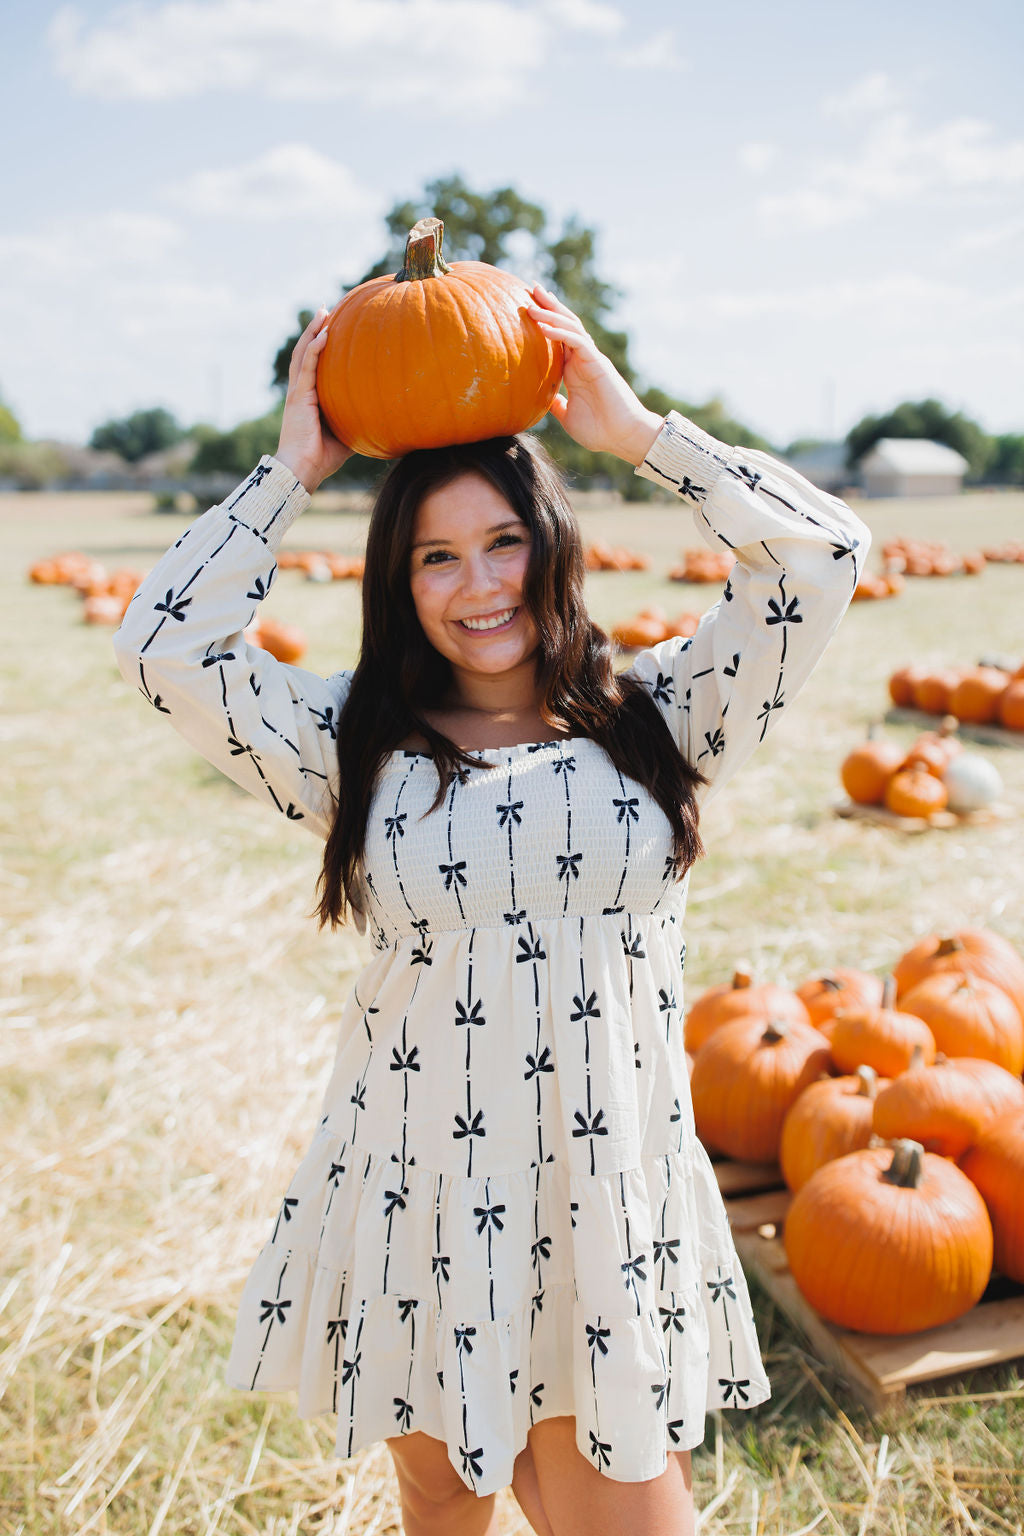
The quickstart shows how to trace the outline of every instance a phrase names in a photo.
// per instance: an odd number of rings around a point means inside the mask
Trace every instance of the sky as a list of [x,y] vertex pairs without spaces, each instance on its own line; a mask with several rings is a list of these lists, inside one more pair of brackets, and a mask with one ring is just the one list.
[[772,0],[283,0],[5,1],[0,22],[4,159],[0,179],[0,394],[30,436],[84,442],[98,422],[153,404],[225,427],[270,408],[272,360],[301,307],[330,306],[385,248],[384,212],[437,177],[457,172],[479,191],[510,185],[548,210],[553,233],[572,215],[598,231],[597,270],[621,292],[616,313],[642,380],[690,401],[720,396],[734,415],[780,447],[797,437],[842,435],[864,414],[932,395],[995,432],[1024,430],[1024,9],[1019,0],[973,0],[969,7],[917,0]]

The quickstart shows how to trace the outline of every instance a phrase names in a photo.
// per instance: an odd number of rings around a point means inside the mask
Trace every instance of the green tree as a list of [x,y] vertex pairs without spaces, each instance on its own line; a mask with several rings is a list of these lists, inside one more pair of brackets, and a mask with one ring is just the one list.
[[884,438],[905,438],[926,439],[946,444],[964,456],[969,466],[969,479],[979,479],[984,474],[993,453],[993,441],[979,425],[959,412],[951,413],[939,401],[930,398],[920,402],[904,402],[882,416],[867,416],[854,426],[847,436],[847,463],[852,469],[875,443]]
[[1024,434],[1001,434],[992,439],[993,453],[986,472],[986,480],[994,484],[1011,485],[1024,485]]
[[23,438],[21,427],[14,413],[0,395],[0,444],[7,445],[21,442]]
[[89,445],[92,449],[115,452],[131,464],[150,454],[172,446],[184,438],[187,434],[171,413],[161,406],[137,411],[124,418],[111,419],[97,427],[92,434]]
[[198,431],[199,442],[196,454],[190,467],[191,472],[197,474],[226,473],[240,478],[250,472],[263,454],[274,454],[278,443],[283,407],[283,402],[266,415],[240,423],[228,431],[222,432],[205,426]]

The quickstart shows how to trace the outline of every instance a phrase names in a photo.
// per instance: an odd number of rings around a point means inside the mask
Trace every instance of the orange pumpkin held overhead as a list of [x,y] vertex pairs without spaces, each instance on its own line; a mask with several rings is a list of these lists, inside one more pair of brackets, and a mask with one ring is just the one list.
[[446,263],[442,255],[443,224],[434,217],[417,222],[408,236],[403,271],[362,283],[344,297],[327,320],[328,336],[318,364],[317,387],[321,408],[334,434],[356,452],[378,459],[395,458],[409,451],[513,434],[532,426],[545,415],[560,383],[563,364],[562,348],[551,344],[525,310],[532,299],[523,283],[507,272],[478,261]]

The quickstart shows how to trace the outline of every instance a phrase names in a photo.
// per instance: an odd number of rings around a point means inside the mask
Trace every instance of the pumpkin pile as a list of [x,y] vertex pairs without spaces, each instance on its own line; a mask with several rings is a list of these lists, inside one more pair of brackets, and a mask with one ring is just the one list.
[[244,638],[250,643],[266,651],[281,662],[292,664],[301,659],[308,647],[305,632],[297,626],[267,617],[261,617],[244,631]]
[[994,1258],[1001,1273],[1024,1283],[1024,1202],[1019,1197],[1024,1163],[1024,962],[1008,942],[986,929],[965,929],[946,937],[928,936],[903,954],[884,984],[872,974],[848,968],[811,976],[797,990],[753,982],[749,967],[741,964],[730,984],[710,988],[697,998],[686,1017],[685,1045],[693,1054],[691,1086],[697,1133],[710,1149],[742,1160],[777,1161],[794,1196],[785,1220],[784,1242],[791,1271],[801,1291],[822,1316],[843,1327],[887,1335],[913,1332],[953,1320],[976,1304],[989,1280]]
[[997,546],[986,547],[983,551],[986,561],[990,563],[1024,563],[1024,540],[1010,539]]
[[866,740],[847,754],[840,767],[841,782],[851,802],[861,807],[882,806],[887,810],[904,818],[925,819],[947,810],[961,816],[987,809],[997,801],[1003,789],[1001,777],[993,765],[983,755],[965,751],[955,734],[956,721],[948,715],[939,730],[921,733],[908,751],[871,729]]
[[900,668],[890,676],[888,687],[892,702],[900,708],[912,708],[928,714],[949,715],[966,724],[993,725],[1012,731],[1024,731],[1024,664],[1015,670],[983,660],[973,667],[928,667],[911,665]]
[[861,574],[853,594],[853,601],[877,600],[900,595],[905,589],[905,582],[901,573],[894,569],[882,574],[876,575],[866,572]]
[[726,581],[735,563],[735,557],[726,550],[718,550],[705,546],[684,550],[682,563],[675,566],[669,571],[669,580],[702,584]]
[[79,551],[64,551],[52,557],[35,562],[28,571],[29,581],[39,585],[63,585],[72,587],[83,598],[83,618],[86,623],[120,625],[130,600],[143,579],[141,571],[125,567],[108,571],[101,563]]
[[310,550],[280,551],[277,556],[277,565],[280,570],[294,569],[303,572],[308,580],[323,582],[352,579],[361,580],[364,574],[365,558],[356,556],[350,557],[322,549]]
[[585,548],[585,562],[587,571],[632,571],[649,569],[650,561],[646,556],[622,546],[611,546],[601,540],[596,540]]
[[882,555],[887,570],[898,572],[910,577],[943,576],[958,574],[970,575],[983,573],[987,557],[979,550],[960,555],[955,553],[948,544],[941,541],[896,537],[886,541],[882,547]]
[[614,643],[624,649],[637,649],[656,644],[666,639],[675,637],[688,638],[695,634],[700,620],[700,615],[688,612],[681,613],[670,619],[661,608],[655,605],[645,608],[631,618],[615,625],[610,632]]

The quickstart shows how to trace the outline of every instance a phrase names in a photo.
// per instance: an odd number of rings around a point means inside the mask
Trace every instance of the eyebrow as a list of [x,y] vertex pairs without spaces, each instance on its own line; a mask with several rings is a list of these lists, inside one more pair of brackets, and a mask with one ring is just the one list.
[[[487,536],[514,527],[526,527],[522,520],[516,517],[492,526],[484,531]],[[413,550],[429,547],[445,545],[450,545],[453,541],[440,538],[418,542],[411,545]]]

